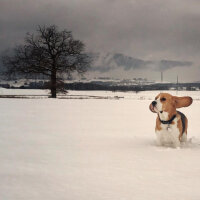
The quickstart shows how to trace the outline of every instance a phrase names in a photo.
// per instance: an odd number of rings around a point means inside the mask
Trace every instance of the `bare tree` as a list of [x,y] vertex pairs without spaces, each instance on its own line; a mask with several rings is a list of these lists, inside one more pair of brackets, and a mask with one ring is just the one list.
[[73,39],[71,32],[66,30],[61,31],[54,25],[48,27],[44,26],[39,26],[36,35],[34,34],[27,33],[24,45],[20,45],[15,47],[12,55],[4,55],[2,58],[3,63],[6,67],[6,74],[9,76],[18,75],[29,76],[35,74],[42,74],[49,78],[50,81],[49,88],[51,91],[51,97],[56,99],[57,91],[64,91],[63,76],[68,75],[75,71],[81,74],[87,71],[91,61],[90,57],[84,52],[84,45],[81,41]]

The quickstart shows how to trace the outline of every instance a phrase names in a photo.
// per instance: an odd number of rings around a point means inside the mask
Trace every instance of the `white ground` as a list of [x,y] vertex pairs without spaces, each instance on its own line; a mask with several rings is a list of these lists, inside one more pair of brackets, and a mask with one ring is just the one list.
[[[1,124],[0,129],[0,199],[5,200],[148,200],[200,200],[200,132],[199,128],[200,104],[200,92],[178,92],[179,95],[191,95],[196,101],[189,107],[180,110],[189,118],[189,137],[193,140],[179,149],[156,146],[154,130],[156,115],[150,112],[148,107],[151,101],[158,92],[125,93],[99,92],[73,92],[68,93],[74,95],[121,96],[126,97],[118,100],[110,99],[67,99],[0,99],[0,120]],[[9,90],[1,89],[0,94],[12,94],[21,93],[38,94],[39,91],[27,90]],[[44,90],[39,92],[43,94]]]

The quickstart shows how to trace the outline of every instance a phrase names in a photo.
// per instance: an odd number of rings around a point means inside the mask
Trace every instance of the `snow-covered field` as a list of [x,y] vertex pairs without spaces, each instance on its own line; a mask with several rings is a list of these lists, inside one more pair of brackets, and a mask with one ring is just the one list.
[[[167,147],[156,147],[154,129],[156,115],[150,112],[148,106],[158,92],[147,92],[133,93],[93,91],[89,92],[79,91],[70,91],[68,95],[80,96],[113,96],[125,97],[118,99],[31,99],[0,99],[0,120],[1,124],[0,129],[0,199],[5,200],[148,200],[200,200],[200,130],[199,126],[200,106],[200,92],[178,92],[178,95],[191,95],[195,100],[191,106],[180,110],[185,113],[189,120],[188,134],[191,141],[179,149]],[[11,90],[1,89],[0,94],[30,94],[47,94],[47,91],[22,90]],[[176,91],[170,92],[175,95]]]

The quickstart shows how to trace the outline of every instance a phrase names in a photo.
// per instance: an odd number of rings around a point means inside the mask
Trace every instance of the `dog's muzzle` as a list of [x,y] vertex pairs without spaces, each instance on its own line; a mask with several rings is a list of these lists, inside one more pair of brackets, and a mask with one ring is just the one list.
[[149,108],[151,112],[156,113],[158,113],[155,111],[155,107],[157,103],[158,102],[154,101],[150,104]]

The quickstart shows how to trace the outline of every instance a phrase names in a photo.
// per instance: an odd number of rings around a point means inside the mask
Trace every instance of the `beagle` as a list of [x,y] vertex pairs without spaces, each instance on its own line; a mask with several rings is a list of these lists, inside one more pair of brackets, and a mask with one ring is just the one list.
[[157,113],[156,125],[155,130],[157,138],[157,144],[160,145],[166,145],[171,144],[175,147],[179,147],[180,146],[180,142],[186,142],[187,140],[187,133],[188,121],[185,115],[182,113],[176,110],[177,108],[186,107],[190,106],[192,104],[193,100],[192,98],[188,96],[184,97],[179,97],[173,96],[167,93],[160,93],[160,94],[156,96],[155,100],[150,104],[149,108],[152,112]]

